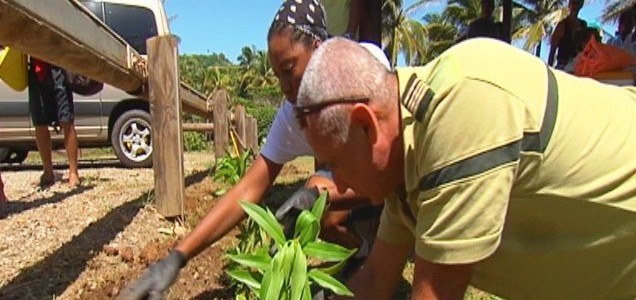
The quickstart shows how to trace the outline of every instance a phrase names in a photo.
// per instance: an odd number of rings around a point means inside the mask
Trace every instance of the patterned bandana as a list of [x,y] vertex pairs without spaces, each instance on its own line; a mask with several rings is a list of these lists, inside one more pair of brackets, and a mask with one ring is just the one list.
[[279,9],[273,21],[287,24],[304,33],[309,35],[318,40],[323,41],[327,39],[328,35],[326,27],[326,19],[322,3],[318,0],[286,0]]

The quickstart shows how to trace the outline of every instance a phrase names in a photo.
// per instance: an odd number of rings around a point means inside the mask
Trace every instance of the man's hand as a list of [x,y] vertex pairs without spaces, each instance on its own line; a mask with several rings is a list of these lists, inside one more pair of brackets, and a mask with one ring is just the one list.
[[145,271],[141,278],[126,287],[117,298],[119,300],[132,300],[143,299],[156,300],[163,299],[164,293],[172,284],[176,278],[180,270],[187,262],[185,255],[178,251],[173,250],[169,256],[151,265],[148,270]]
[[294,226],[297,218],[302,210],[310,209],[314,204],[319,196],[319,192],[316,187],[310,188],[303,187],[299,189],[287,199],[276,212],[275,215],[278,220],[282,222],[285,228],[286,237],[293,233]]

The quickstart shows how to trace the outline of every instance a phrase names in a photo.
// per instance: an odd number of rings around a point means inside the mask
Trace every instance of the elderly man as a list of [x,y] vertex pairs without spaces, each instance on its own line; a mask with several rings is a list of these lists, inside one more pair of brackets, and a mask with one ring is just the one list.
[[508,299],[635,299],[636,292],[636,89],[605,85],[548,68],[542,61],[522,51],[492,39],[473,39],[455,46],[424,67],[399,69],[394,73],[387,70],[356,44],[342,39],[333,39],[320,47],[314,54],[304,74],[298,97],[297,116],[317,157],[333,170],[335,183],[341,188],[350,187],[371,196],[374,202],[386,201],[376,242],[366,263],[349,283],[358,299],[390,299],[399,280],[406,259],[415,251],[413,299],[462,299],[468,284]]

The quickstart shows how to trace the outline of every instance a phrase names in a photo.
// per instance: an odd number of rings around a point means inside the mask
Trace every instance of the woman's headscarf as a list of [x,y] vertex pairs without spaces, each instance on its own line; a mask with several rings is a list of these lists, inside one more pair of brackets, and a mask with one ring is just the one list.
[[274,23],[281,23],[286,24],[304,33],[322,41],[326,40],[328,36],[326,24],[326,18],[322,3],[318,0],[287,0],[282,5],[278,11],[274,19]]

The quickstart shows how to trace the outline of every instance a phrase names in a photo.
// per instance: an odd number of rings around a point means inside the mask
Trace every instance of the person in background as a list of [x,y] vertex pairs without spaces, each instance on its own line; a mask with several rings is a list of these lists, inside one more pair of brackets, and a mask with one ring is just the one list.
[[622,48],[630,53],[635,56],[636,56],[636,4],[628,11],[630,15],[632,20],[632,24],[634,24],[634,29],[627,35],[623,41],[623,43]]
[[[321,3],[316,0],[289,0],[284,2],[275,16],[268,33],[268,53],[274,72],[279,80],[280,87],[287,98],[277,113],[262,149],[240,181],[225,194],[200,222],[170,253],[167,257],[150,266],[138,280],[132,283],[123,290],[117,299],[142,299],[149,295],[160,296],[168,289],[189,260],[223,237],[246,216],[238,202],[242,200],[256,203],[260,202],[280,172],[284,164],[300,156],[314,155],[294,116],[294,108],[297,93],[306,65],[312,54],[329,36]],[[311,208],[320,190],[329,192],[329,208],[322,220],[321,238],[350,248],[355,247],[359,249],[358,255],[365,256],[375,235],[375,230],[368,236],[363,236],[349,225],[358,216],[365,219],[378,219],[380,211],[378,206],[370,206],[368,197],[354,193],[352,190],[336,190],[330,170],[320,169],[306,181],[305,186],[294,193],[276,212],[276,217],[285,220],[302,209]],[[388,70],[389,61],[380,48],[370,43],[359,43]]]
[[0,203],[7,202],[7,197],[4,191],[4,184],[2,179],[1,172],[0,173]]
[[368,195],[373,203],[384,203],[377,239],[364,265],[347,283],[357,299],[393,299],[406,262],[411,258],[414,262],[411,300],[462,300],[469,284],[504,299],[636,299],[636,145],[636,88],[613,86],[555,71],[538,58],[516,47],[490,39],[472,39],[456,45],[425,66],[397,68],[389,72],[357,44],[341,37],[326,42],[313,54],[302,79],[296,107],[297,117],[317,158],[332,167],[335,185]]
[[361,14],[363,9],[364,0],[323,0],[324,11],[327,19],[327,31],[330,36],[343,36],[353,40],[357,40]]
[[586,42],[585,38],[587,35],[587,22],[577,17],[583,4],[583,0],[570,0],[568,5],[569,13],[567,17],[558,23],[552,35],[551,40],[550,49],[548,57],[548,66],[555,66],[555,56],[556,58],[556,69],[563,69],[569,62],[575,58],[578,53],[582,50]]
[[481,7],[480,18],[477,19],[471,22],[468,29],[467,38],[484,37],[492,38],[502,40],[502,24],[499,22],[495,22],[492,16],[493,12],[495,8],[494,0],[481,0]]
[[[7,202],[7,198],[5,193],[4,190],[4,185],[1,174],[0,172],[0,203]],[[2,45],[0,45],[0,50],[1,52],[4,48],[4,46]]]
[[633,19],[632,21],[631,9],[620,14],[618,21],[617,30],[614,36],[608,40],[607,44],[618,47],[622,47],[627,37],[632,33],[634,26]]
[[45,187],[54,184],[55,180],[52,161],[52,142],[48,126],[53,126],[57,131],[60,126],[64,134],[64,145],[67,153],[69,169],[68,178],[68,186],[77,187],[80,183],[80,178],[78,172],[78,143],[74,123],[74,116],[73,93],[66,80],[65,71],[61,68],[38,59],[31,56],[29,72],[29,108],[35,129],[36,142],[43,166],[43,173],[40,178],[39,185]]

